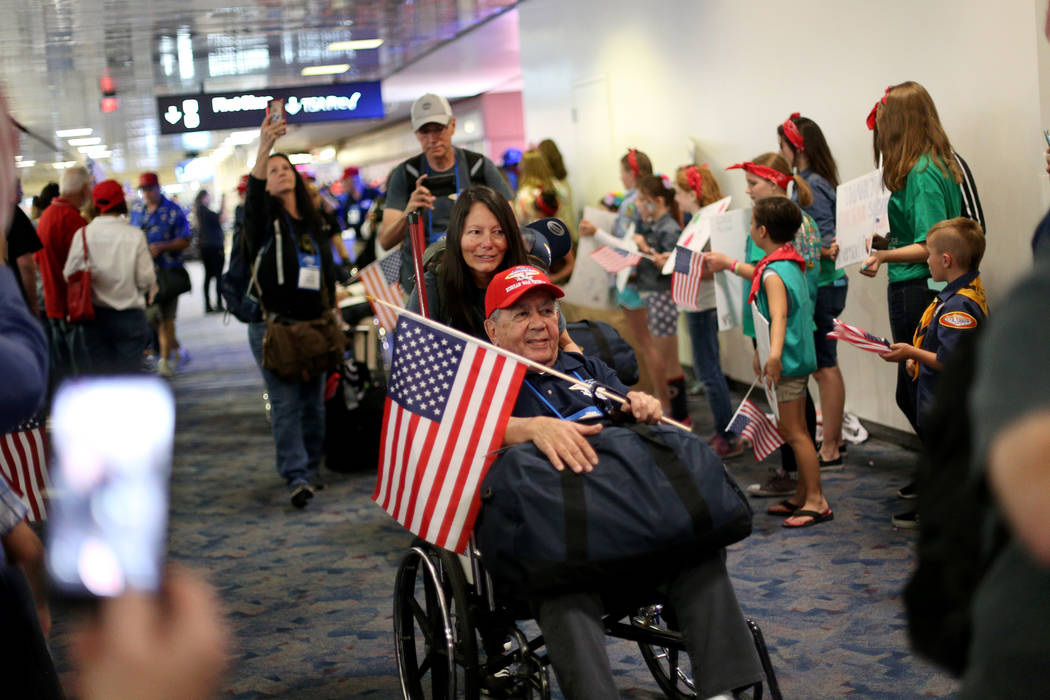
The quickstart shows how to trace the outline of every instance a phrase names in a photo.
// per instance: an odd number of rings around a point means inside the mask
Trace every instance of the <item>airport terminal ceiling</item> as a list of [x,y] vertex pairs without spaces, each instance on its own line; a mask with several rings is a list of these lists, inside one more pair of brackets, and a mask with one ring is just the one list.
[[[195,133],[187,137],[162,135],[156,97],[382,80],[467,30],[516,5],[515,0],[259,0],[255,2],[139,0],[2,0],[4,21],[0,24],[0,78],[14,119],[58,149],[23,134],[21,141],[21,174],[26,186],[58,177],[55,164],[94,157],[106,173],[124,173],[126,178],[141,169],[168,170],[191,151],[206,154],[220,145],[230,132]],[[297,147],[332,141],[376,126],[376,120],[335,122],[302,128]],[[407,113],[407,104],[387,104],[388,113]],[[87,130],[91,133],[68,135],[67,130]],[[330,74],[310,76],[310,69],[325,71]]]

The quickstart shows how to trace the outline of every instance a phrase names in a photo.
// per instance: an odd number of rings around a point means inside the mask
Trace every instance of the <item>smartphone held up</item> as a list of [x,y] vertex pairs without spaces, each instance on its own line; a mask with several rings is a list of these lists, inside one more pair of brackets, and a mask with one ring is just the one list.
[[271,123],[277,123],[285,118],[284,104],[284,100],[279,98],[270,100],[267,105],[267,116]]
[[66,382],[58,391],[52,409],[53,458],[52,471],[52,506],[47,533],[46,562],[55,592],[75,598],[114,597],[130,590],[157,592],[161,585],[167,542],[168,486],[173,445],[175,410],[170,387],[157,378],[117,377]]

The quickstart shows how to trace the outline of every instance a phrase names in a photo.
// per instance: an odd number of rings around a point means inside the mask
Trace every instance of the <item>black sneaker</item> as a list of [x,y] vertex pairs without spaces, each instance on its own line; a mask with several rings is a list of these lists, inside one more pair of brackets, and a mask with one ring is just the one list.
[[314,497],[314,489],[309,484],[299,484],[291,493],[290,499],[293,506],[300,509],[304,508],[307,503]]
[[917,511],[911,511],[904,513],[892,516],[892,523],[894,527],[901,529],[918,529],[919,525],[919,516]]
[[897,490],[897,493],[900,498],[907,500],[913,500],[918,498],[917,489],[917,485],[915,481],[913,481]]

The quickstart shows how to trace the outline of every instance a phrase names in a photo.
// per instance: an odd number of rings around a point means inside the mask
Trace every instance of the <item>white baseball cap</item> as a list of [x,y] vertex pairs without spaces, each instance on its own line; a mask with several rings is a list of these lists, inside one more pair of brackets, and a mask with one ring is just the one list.
[[447,99],[436,94],[428,93],[417,99],[411,107],[411,117],[413,130],[417,131],[429,122],[447,126],[453,117],[452,109]]

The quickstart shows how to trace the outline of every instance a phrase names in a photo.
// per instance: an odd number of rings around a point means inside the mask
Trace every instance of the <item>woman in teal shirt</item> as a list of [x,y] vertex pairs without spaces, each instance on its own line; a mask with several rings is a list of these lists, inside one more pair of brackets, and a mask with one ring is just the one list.
[[[873,111],[874,119],[869,118],[869,128],[873,129],[876,160],[881,156],[883,163],[883,180],[891,195],[888,211],[890,230],[887,249],[873,250],[859,272],[873,278],[882,264],[887,264],[889,277],[888,302],[891,331],[894,342],[909,342],[935,292],[928,287],[926,235],[931,226],[943,220],[960,215],[961,201],[959,186],[962,176],[932,100],[926,90],[917,83],[910,81],[889,88]],[[896,399],[899,407],[917,431],[915,386],[903,365],[899,366]]]

